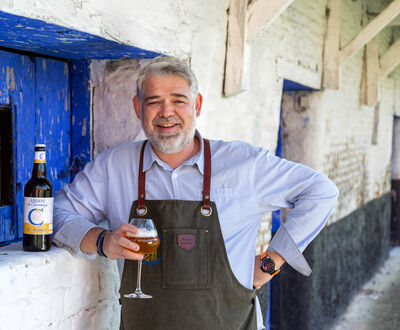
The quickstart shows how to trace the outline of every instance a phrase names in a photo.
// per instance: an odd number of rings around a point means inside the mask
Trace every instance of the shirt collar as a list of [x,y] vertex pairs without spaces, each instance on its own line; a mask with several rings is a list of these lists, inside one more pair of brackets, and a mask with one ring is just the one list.
[[[145,147],[143,158],[143,170],[146,171],[153,165],[154,161],[159,165],[165,170],[173,171],[171,167],[161,160],[155,153],[152,148],[150,143],[147,143]],[[200,149],[198,153],[192,157],[181,164],[178,168],[182,166],[191,165],[196,165],[201,174],[204,175],[204,146],[203,139],[201,135],[197,129],[196,129],[195,133],[195,137],[197,137],[200,143]]]

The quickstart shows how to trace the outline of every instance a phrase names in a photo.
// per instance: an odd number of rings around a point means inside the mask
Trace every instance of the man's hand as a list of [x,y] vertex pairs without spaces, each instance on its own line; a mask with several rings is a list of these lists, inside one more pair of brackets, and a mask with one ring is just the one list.
[[[253,286],[255,289],[259,289],[260,287],[264,285],[271,280],[273,276],[269,275],[271,274],[266,273],[261,270],[261,264],[260,255],[257,255],[255,258]],[[268,256],[274,261],[277,268],[280,269],[283,264],[285,263],[285,259],[278,253],[276,252],[268,251]]]
[[269,274],[262,271],[261,268],[260,255],[257,255],[255,258],[253,286],[256,289],[258,289],[264,285],[271,280],[273,276],[272,276]]
[[135,226],[126,223],[121,225],[117,230],[110,232],[106,233],[103,244],[103,250],[107,257],[111,259],[115,259],[119,258],[137,260],[143,259],[143,255],[134,252],[139,250],[139,245],[138,245],[127,238],[125,233],[129,232],[133,234],[136,234],[138,230]]
[[[126,259],[138,260],[143,259],[143,254],[134,253],[139,250],[139,246],[126,238],[126,233],[129,232],[133,234],[137,234],[137,228],[131,224],[125,223],[127,224],[122,224],[119,228],[111,232],[107,232],[104,237],[103,244],[103,250],[107,257],[111,259],[121,258]],[[82,240],[80,247],[82,252],[96,254],[97,252],[97,248],[96,243],[100,233],[105,229],[98,227],[96,227],[89,230]]]

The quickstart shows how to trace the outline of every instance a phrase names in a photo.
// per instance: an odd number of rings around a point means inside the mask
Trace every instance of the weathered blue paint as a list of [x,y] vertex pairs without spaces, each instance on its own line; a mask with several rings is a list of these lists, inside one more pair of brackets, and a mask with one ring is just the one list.
[[8,244],[9,238],[9,234],[11,226],[12,218],[12,207],[11,205],[8,205],[0,207],[0,246],[7,244]]
[[[49,178],[52,182],[55,191],[70,180],[69,178],[61,178],[57,175],[70,164],[71,133],[70,86],[68,64],[62,61],[33,57],[2,51],[0,51],[0,103],[10,104],[12,108],[13,126],[13,140],[14,202],[1,217],[0,224],[0,235],[4,235],[2,241],[11,241],[22,237],[23,197],[24,184],[29,180],[33,164],[35,143],[47,143],[47,164]],[[11,209],[11,218],[4,218],[4,214],[10,215],[9,208]]]
[[70,177],[61,176],[62,171],[70,166],[71,132],[70,87],[68,63],[61,61],[50,59],[35,57],[36,75],[36,143],[46,143],[47,176],[53,185],[54,194],[61,188],[61,187],[70,182]]
[[89,67],[90,63],[88,60],[80,60],[71,62],[70,69],[71,76],[72,102],[71,108],[72,114],[72,163],[70,169],[73,178],[77,172],[81,170],[87,162],[91,160],[90,117],[91,92],[90,89],[90,71]]
[[0,10],[0,46],[17,49],[29,52],[48,55],[68,59],[106,59],[129,58],[149,58],[154,57],[160,54],[106,39],[80,31],[70,29],[56,25],[47,23],[43,21],[10,14]]
[[291,91],[308,90],[316,90],[312,88],[301,84],[296,82],[285,79],[283,85],[283,91]]

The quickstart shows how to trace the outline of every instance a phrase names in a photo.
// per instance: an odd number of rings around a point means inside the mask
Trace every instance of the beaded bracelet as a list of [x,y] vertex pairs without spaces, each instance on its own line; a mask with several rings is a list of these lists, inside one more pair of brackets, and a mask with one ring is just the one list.
[[106,254],[104,253],[103,249],[104,237],[107,232],[110,232],[107,230],[103,230],[99,235],[96,243],[97,247],[97,253],[101,256],[107,258],[108,258]]

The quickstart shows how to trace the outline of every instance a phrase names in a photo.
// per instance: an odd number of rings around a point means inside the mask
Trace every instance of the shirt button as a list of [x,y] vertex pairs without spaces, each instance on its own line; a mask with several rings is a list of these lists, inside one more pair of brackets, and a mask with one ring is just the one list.
[[173,178],[177,178],[178,176],[178,174],[176,173],[174,173],[172,174]]

